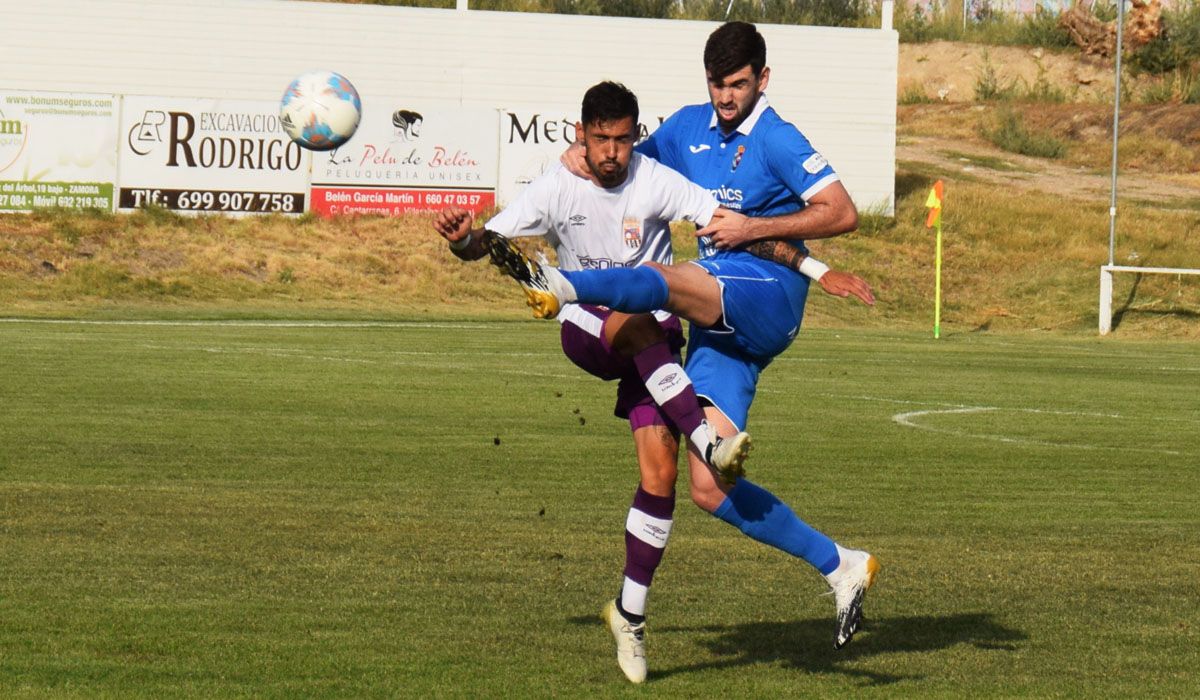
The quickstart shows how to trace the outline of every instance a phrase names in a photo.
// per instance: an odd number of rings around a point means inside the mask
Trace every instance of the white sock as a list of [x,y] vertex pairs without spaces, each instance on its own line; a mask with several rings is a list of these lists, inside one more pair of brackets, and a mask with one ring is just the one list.
[[827,576],[827,580],[832,581],[836,580],[846,573],[849,569],[859,564],[867,554],[864,551],[847,549],[836,543],[835,544],[839,557],[839,563],[836,569]]
[[709,458],[709,450],[715,443],[716,433],[710,426],[707,420],[704,420],[692,433],[689,437],[692,444],[698,449],[701,456],[706,460]]
[[625,576],[621,596],[621,608],[627,613],[634,615],[645,616],[646,602],[649,588],[638,583]]

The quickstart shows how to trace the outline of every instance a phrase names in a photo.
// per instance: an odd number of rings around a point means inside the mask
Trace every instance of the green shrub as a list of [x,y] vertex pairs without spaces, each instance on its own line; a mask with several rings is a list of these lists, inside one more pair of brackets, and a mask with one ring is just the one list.
[[1029,131],[1020,123],[1018,115],[1014,112],[1006,109],[998,117],[996,124],[990,128],[986,126],[982,129],[983,135],[996,146],[1006,151],[1030,156],[1055,159],[1063,157],[1066,153],[1066,144],[1049,133]]
[[1033,14],[1025,16],[1020,23],[1016,34],[1015,41],[1018,45],[1037,46],[1055,48],[1070,47],[1074,45],[1072,40],[1067,32],[1058,26],[1059,15],[1049,11],[1039,5]]
[[921,104],[926,104],[936,102],[936,99],[928,95],[922,86],[915,83],[911,83],[902,90],[898,98],[898,103],[902,105]]
[[989,54],[985,51],[982,57],[983,63],[977,75],[974,89],[975,99],[979,101],[1003,101],[1012,99],[1017,95],[1016,80],[1010,81],[1006,84],[999,76],[990,60]]
[[1037,77],[1032,85],[1027,85],[1022,97],[1025,101],[1048,103],[1065,103],[1069,97],[1066,90],[1051,83],[1046,76],[1047,70],[1040,60],[1035,59],[1038,72]]

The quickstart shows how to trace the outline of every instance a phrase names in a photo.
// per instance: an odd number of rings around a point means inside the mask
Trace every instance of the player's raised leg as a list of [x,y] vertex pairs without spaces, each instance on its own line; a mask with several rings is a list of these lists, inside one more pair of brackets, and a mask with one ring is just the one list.
[[[822,574],[834,593],[837,617],[835,625],[834,648],[839,649],[846,645],[858,630],[862,619],[862,603],[880,568],[877,559],[866,552],[842,548],[830,538],[801,520],[789,506],[771,492],[743,478],[731,487],[718,481],[695,454],[689,454],[692,499],[699,506],[751,538],[802,559]],[[737,428],[719,411],[710,407],[708,420],[721,432],[729,433]]]
[[719,320],[722,312],[720,284],[705,269],[691,264],[664,266],[653,263],[630,268],[617,267],[600,270],[565,271],[533,261],[508,239],[491,231],[485,231],[481,240],[493,263],[524,287],[529,304],[539,318],[554,318],[565,304],[574,302],[600,305],[631,314],[648,313],[662,308],[703,326],[711,326]]

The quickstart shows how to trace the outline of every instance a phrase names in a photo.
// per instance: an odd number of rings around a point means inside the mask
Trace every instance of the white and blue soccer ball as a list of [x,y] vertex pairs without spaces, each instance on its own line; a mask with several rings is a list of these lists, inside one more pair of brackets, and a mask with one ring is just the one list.
[[304,148],[317,151],[327,151],[337,148],[345,143],[353,136],[361,119],[362,107],[361,99],[357,91],[347,78],[338,73],[330,71],[318,71],[299,76],[290,83],[281,100],[280,111],[281,124],[291,139]]

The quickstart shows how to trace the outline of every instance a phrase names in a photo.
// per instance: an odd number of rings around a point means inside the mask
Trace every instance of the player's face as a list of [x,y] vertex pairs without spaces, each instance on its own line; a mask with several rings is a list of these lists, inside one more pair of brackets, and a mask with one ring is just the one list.
[[711,103],[717,115],[718,123],[724,131],[729,132],[737,128],[752,111],[759,96],[766,88],[769,77],[769,68],[764,67],[760,75],[755,75],[750,64],[726,76],[718,78],[713,76],[710,72],[706,74]]
[[585,158],[589,168],[603,187],[614,187],[625,181],[636,138],[636,125],[632,116],[618,120],[600,121],[583,126]]

